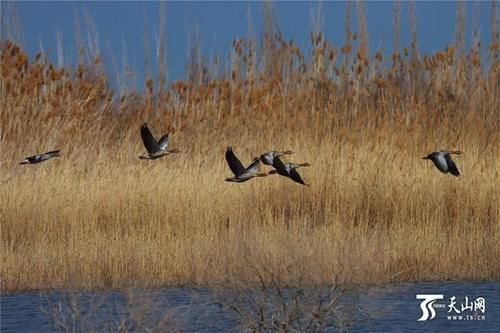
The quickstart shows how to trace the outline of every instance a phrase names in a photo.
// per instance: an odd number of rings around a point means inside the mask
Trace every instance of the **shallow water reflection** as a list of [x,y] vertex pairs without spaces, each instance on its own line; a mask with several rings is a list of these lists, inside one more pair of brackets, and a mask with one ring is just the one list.
[[[259,314],[258,301],[268,302],[262,315],[277,323],[281,309],[273,309],[272,297],[264,297],[257,292],[240,294],[217,292],[205,289],[176,288],[153,290],[133,290],[87,293],[52,292],[43,294],[37,293],[20,293],[1,296],[0,332],[49,332],[69,330],[84,332],[91,331],[144,331],[148,330],[194,332],[225,332],[244,331],[249,325],[247,314]],[[460,332],[476,331],[487,332],[497,332],[500,325],[500,282],[455,282],[451,283],[433,283],[401,284],[368,288],[343,294],[337,307],[345,310],[335,312],[335,318],[325,318],[324,331],[332,332],[346,330],[357,332],[447,331]],[[422,316],[421,301],[416,299],[416,294],[443,294],[443,299],[434,303],[435,318],[425,321],[416,321]],[[470,312],[469,307],[477,297],[485,297],[485,309],[474,309]],[[294,292],[282,294],[288,307],[293,308]],[[450,297],[455,297],[456,304],[450,308]],[[240,314],[229,307],[237,305]],[[464,320],[473,318],[482,319],[484,315],[484,320]],[[352,313],[346,313],[346,309],[353,309]],[[308,322],[309,317],[305,316],[303,321]],[[462,313],[457,314],[455,308]],[[222,307],[217,303],[224,303]]]

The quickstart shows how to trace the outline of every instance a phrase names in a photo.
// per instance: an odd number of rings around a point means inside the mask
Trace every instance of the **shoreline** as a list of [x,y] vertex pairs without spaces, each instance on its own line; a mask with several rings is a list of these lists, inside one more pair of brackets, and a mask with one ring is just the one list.
[[[237,285],[192,285],[186,284],[184,285],[149,287],[130,287],[114,288],[92,289],[31,289],[11,291],[4,290],[0,290],[0,293],[4,296],[13,296],[23,294],[63,293],[110,293],[121,292],[130,290],[137,291],[155,291],[171,289],[176,290],[181,289],[179,290],[191,289],[195,291],[198,290],[222,290],[227,289],[231,290],[237,287],[242,287]],[[365,284],[359,284],[349,285],[348,290],[351,288],[356,290],[368,288],[389,288],[396,287],[396,288],[420,284],[434,284],[438,283],[444,286],[448,284],[469,284],[500,283],[500,277],[496,278],[479,280],[431,280],[417,281],[395,282],[393,283],[389,282]],[[258,286],[257,284],[255,285],[246,285],[245,287],[251,289]],[[303,286],[287,286],[287,288],[303,288]],[[342,283],[339,287],[343,287]]]

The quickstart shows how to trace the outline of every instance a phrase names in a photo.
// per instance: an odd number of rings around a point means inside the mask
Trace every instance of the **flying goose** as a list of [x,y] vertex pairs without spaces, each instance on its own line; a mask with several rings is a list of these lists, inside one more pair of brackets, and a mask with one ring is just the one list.
[[179,149],[167,149],[169,142],[168,138],[168,134],[163,135],[157,142],[148,127],[147,123],[143,123],[140,130],[143,143],[148,153],[139,156],[140,159],[149,159],[153,160],[172,153],[179,153]]
[[251,164],[245,169],[242,164],[238,158],[234,154],[231,146],[226,148],[225,155],[226,161],[234,175],[234,177],[230,177],[225,179],[226,181],[231,182],[244,182],[252,178],[257,177],[262,177],[269,175],[266,173],[257,173],[260,161],[258,157],[254,158]]
[[311,165],[308,163],[302,163],[298,164],[292,163],[283,163],[279,157],[275,157],[273,160],[273,164],[274,170],[270,170],[269,174],[273,174],[277,173],[278,174],[289,178],[296,182],[297,182],[303,185],[309,186],[311,184],[306,184],[302,179],[300,175],[296,169],[300,167],[306,167]]
[[21,160],[20,164],[36,164],[54,157],[61,157],[60,150],[54,150],[56,151],[51,151],[41,154],[31,156],[27,157],[22,161]]
[[286,154],[292,154],[293,152],[289,150],[285,151],[270,151],[260,155],[260,159],[264,164],[272,166],[273,165],[273,161],[275,157],[279,157]]
[[434,165],[443,173],[450,173],[455,176],[459,176],[460,174],[455,164],[450,155],[452,154],[456,154],[458,155],[463,153],[460,151],[453,151],[442,150],[434,152],[421,159],[426,159],[433,161]]

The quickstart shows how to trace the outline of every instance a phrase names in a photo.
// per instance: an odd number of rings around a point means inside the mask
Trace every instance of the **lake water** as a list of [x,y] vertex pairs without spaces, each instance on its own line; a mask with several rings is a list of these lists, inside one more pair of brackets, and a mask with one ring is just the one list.
[[[322,325],[321,331],[334,332],[347,330],[351,332],[500,332],[500,282],[452,282],[442,283],[399,284],[365,288],[361,290],[340,292],[327,289],[310,291],[284,290],[240,290],[236,291],[181,288],[146,290],[126,290],[90,293],[49,292],[45,293],[21,293],[2,295],[0,299],[0,332],[53,332],[69,330],[78,332],[99,331],[144,331],[153,330],[169,332],[173,331],[188,332],[225,332],[244,331],[253,326],[264,331],[274,330],[288,318],[289,327],[313,332],[314,326],[307,326],[313,317],[307,313],[318,313],[318,304],[325,311],[324,316],[316,321]],[[424,299],[416,299],[417,294],[434,295],[435,301],[429,298],[430,306],[424,306],[429,315],[427,321],[416,321],[424,315],[420,305]],[[329,303],[333,298],[339,295],[341,301]],[[431,320],[433,309],[436,315]]]

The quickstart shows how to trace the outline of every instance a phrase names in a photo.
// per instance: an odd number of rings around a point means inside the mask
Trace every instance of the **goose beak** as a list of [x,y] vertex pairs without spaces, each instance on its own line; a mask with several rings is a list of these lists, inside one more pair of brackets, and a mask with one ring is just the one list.
[[426,157],[422,157],[423,160],[425,160],[429,159],[427,156]]
[[25,164],[29,164],[29,161],[26,159],[22,161],[18,164],[22,165]]

